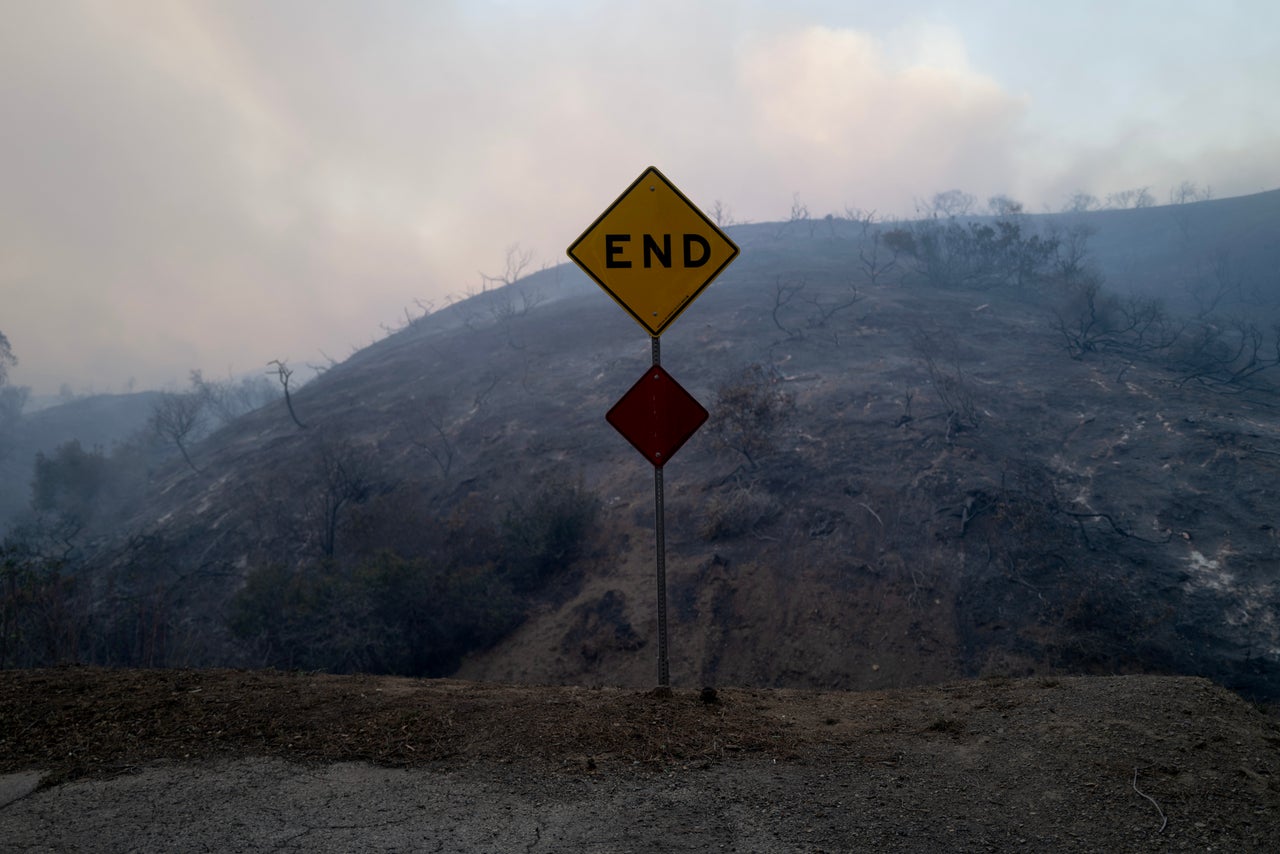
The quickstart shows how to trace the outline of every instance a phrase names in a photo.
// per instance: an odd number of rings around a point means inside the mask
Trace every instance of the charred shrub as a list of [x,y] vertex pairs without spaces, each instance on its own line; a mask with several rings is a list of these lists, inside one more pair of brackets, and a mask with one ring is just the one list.
[[232,604],[230,624],[260,664],[282,668],[351,672],[391,673],[416,676],[442,676],[453,672],[467,652],[491,645],[521,621],[521,611],[507,584],[493,567],[448,567],[425,559],[407,560],[386,552],[350,571],[328,562],[292,569],[272,565],[252,572]]
[[36,552],[11,537],[0,543],[0,667],[29,667],[50,666],[80,660],[87,611],[83,588],[68,570],[65,560]]
[[1024,232],[1024,223],[1011,219],[1000,219],[990,223],[981,221],[961,222],[949,216],[945,220],[934,217],[918,221],[907,228],[895,229],[884,234],[885,244],[896,256],[901,256],[923,281],[935,288],[987,288],[1003,285],[1025,286],[1038,282],[1048,274],[1058,249],[1058,237]]
[[1079,360],[1091,353],[1110,353],[1133,354],[1166,350],[1179,338],[1180,330],[1172,321],[1159,300],[1147,297],[1131,296],[1123,298],[1105,291],[1099,276],[1089,275],[1066,289],[1060,303],[1054,310],[1054,326],[1062,337],[1066,349],[1071,358]]
[[522,621],[530,594],[583,555],[599,510],[598,498],[579,483],[554,481],[542,486],[527,503],[513,505],[496,525],[480,502],[462,501],[432,536],[410,542],[423,552],[411,559],[387,550],[345,562],[326,557],[292,567],[269,565],[253,570],[231,604],[229,626],[245,646],[251,664],[339,672],[392,673],[417,676],[443,676],[454,672],[466,653],[492,645]]
[[776,515],[780,508],[778,500],[763,488],[753,484],[734,485],[710,497],[705,505],[704,513],[699,526],[699,535],[704,539],[710,541],[735,537],[747,533]]
[[779,436],[795,409],[794,397],[781,388],[782,379],[774,369],[766,368],[758,363],[749,365],[727,379],[716,390],[716,398],[711,411],[708,426],[713,441],[719,448],[740,452],[750,469],[756,469],[761,459],[775,450]]
[[502,548],[500,563],[514,589],[518,591],[532,590],[570,565],[583,555],[599,514],[600,504],[598,497],[584,487],[581,482],[553,481],[543,486],[531,499],[514,503],[501,522]]

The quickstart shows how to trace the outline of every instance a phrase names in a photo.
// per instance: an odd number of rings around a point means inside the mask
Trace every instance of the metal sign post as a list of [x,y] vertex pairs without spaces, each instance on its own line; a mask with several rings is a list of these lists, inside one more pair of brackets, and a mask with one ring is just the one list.
[[[659,688],[669,688],[669,667],[668,644],[665,545],[665,522],[663,466],[655,466],[655,519],[658,652],[657,672]],[[661,366],[660,353],[660,337],[651,337],[652,365],[656,368]]]
[[669,668],[665,552],[664,465],[707,419],[709,413],[661,367],[660,335],[740,252],[737,246],[655,167],[648,167],[567,250],[567,254],[650,334],[652,365],[607,414],[605,419],[648,459],[655,469],[655,516],[658,654],[657,671],[659,689],[669,689]]

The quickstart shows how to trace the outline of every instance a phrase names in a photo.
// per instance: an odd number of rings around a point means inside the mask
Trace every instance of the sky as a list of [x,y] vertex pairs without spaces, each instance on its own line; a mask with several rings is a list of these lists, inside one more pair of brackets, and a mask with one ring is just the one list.
[[532,254],[531,269],[565,261],[564,250],[646,166],[656,165],[700,207],[719,201],[739,221],[785,220],[797,199],[816,217],[853,208],[906,216],[918,200],[955,187],[981,198],[1007,193],[1034,210],[1056,209],[1075,191],[1097,195],[1147,185],[1158,199],[1187,179],[1224,198],[1280,187],[1280,2],[1010,2],[666,0],[639,2],[380,0],[0,0],[0,326],[20,361],[9,379],[43,395],[66,385],[77,393],[181,387],[192,368],[214,378],[257,372],[274,358],[300,365],[340,359],[380,337],[420,303],[437,305],[480,287],[482,274],[501,274],[510,245]]

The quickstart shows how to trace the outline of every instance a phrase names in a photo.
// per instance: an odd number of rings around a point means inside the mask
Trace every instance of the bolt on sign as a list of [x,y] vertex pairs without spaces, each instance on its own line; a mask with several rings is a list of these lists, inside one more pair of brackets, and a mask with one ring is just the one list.
[[658,337],[738,255],[739,247],[655,167],[649,167],[614,201],[568,249],[568,255],[653,337]]

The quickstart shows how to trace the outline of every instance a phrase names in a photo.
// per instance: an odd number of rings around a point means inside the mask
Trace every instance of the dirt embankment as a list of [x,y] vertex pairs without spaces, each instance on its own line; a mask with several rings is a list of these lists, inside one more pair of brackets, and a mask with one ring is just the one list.
[[44,788],[0,808],[0,819],[22,846],[75,845],[93,839],[110,851],[116,832],[123,848],[141,826],[167,847],[291,845],[327,851],[358,842],[455,850],[694,850],[1094,850],[1267,850],[1280,835],[1280,729],[1275,718],[1201,679],[1138,677],[989,680],[894,692],[825,692],[730,689],[661,693],[612,689],[513,687],[460,682],[235,671],[127,671],[70,669],[0,672],[0,773],[44,772]]

